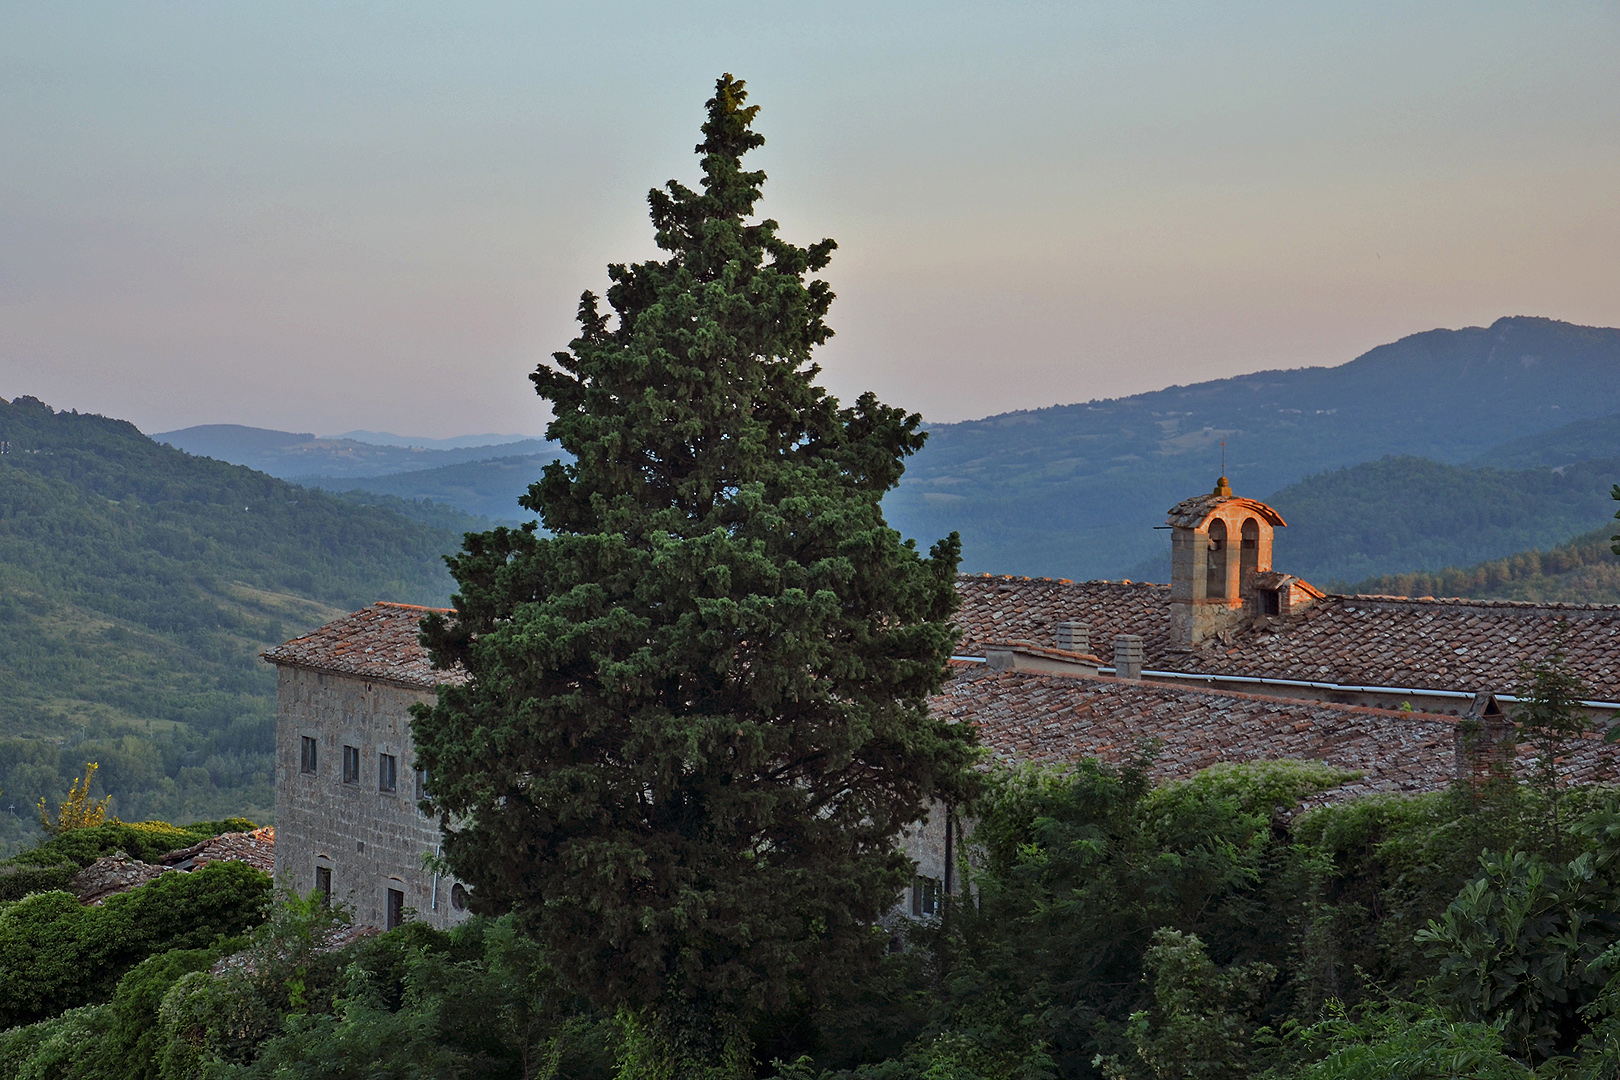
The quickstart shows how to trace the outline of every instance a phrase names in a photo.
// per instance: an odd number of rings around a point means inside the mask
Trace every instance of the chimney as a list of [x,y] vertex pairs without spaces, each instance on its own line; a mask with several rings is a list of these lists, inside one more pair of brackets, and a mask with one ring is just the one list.
[[1085,625],[1077,621],[1064,621],[1056,624],[1056,647],[1062,650],[1080,653],[1090,653],[1089,631]]
[[1458,721],[1455,737],[1455,776],[1457,780],[1475,786],[1491,779],[1512,777],[1516,750],[1516,730],[1513,722],[1503,711],[1493,693],[1479,692],[1468,713]]
[[1143,638],[1138,635],[1119,635],[1114,638],[1114,658],[1115,676],[1122,679],[1141,680],[1143,656]]

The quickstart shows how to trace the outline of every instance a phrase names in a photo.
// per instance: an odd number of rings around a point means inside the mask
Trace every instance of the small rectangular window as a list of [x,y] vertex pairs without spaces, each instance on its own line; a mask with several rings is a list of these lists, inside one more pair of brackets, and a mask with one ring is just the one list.
[[317,866],[315,870],[315,892],[319,894],[323,905],[329,905],[332,888],[332,872],[329,867]]
[[397,790],[397,756],[379,752],[378,763],[378,791],[391,794]]
[[428,775],[426,769],[418,767],[415,771],[415,798],[420,801],[429,797]]
[[939,891],[937,882],[933,879],[917,878],[912,888],[911,904],[913,917],[931,917],[938,914],[939,904]]
[[385,919],[386,924],[385,929],[391,930],[401,925],[404,920],[404,895],[402,890],[390,888],[387,891]]
[[1280,615],[1280,594],[1278,589],[1262,589],[1259,594],[1261,603],[1261,612],[1265,615]]
[[343,783],[349,783],[358,784],[360,779],[360,752],[358,747],[344,745],[343,750]]
[[304,735],[301,739],[301,772],[314,775],[317,771],[317,743],[315,738]]

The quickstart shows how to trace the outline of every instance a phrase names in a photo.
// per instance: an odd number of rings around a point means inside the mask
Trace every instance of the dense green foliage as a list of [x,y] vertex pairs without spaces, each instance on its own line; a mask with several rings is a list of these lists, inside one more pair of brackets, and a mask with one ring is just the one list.
[[212,944],[217,937],[234,935],[259,923],[271,891],[268,876],[240,862],[210,863],[190,873],[165,873],[140,888],[111,896],[98,906],[86,907],[67,892],[40,892],[0,905],[0,1025],[9,1026],[36,1020],[106,996],[123,973],[152,954],[174,949],[194,949]]
[[0,407],[0,632],[0,790],[0,851],[33,835],[32,807],[39,798],[60,799],[87,759],[100,762],[99,791],[112,794],[118,816],[184,819],[238,812],[269,816],[274,676],[256,654],[335,615],[381,598],[443,603],[451,587],[439,555],[455,546],[461,530],[421,525],[386,507],[367,507],[153,443],[126,422],[53,410],[29,397]]
[[[961,863],[972,898],[949,903],[941,918],[905,926],[879,968],[851,971],[820,1004],[798,1001],[755,1018],[756,1075],[793,1080],[1051,1080],[1097,1076],[1117,1080],[1360,1080],[1364,1078],[1612,1078],[1620,1061],[1620,793],[1590,787],[1565,793],[1562,830],[1550,829],[1543,787],[1497,782],[1414,798],[1373,798],[1317,806],[1348,774],[1297,761],[1221,767],[1155,788],[1140,770],[1083,762],[1069,769],[997,773],[979,802],[975,841]],[[524,932],[519,917],[478,918],[448,935],[416,924],[340,947],[329,945],[343,915],[318,901],[286,898],[244,944],[209,945],[204,930],[172,936],[173,952],[134,953],[81,1004],[0,1035],[0,1075],[101,1080],[128,1077],[565,1077],[600,1080],[645,1068],[648,1031],[632,1014],[595,1009],[557,969],[558,953]],[[80,921],[95,915],[44,896],[0,910],[0,971],[12,967],[14,910]],[[48,939],[58,952],[38,970],[71,971],[87,933],[63,931]],[[149,884],[122,899],[158,895]]]
[[0,1035],[0,1075],[67,1080],[186,1080],[196,1077],[319,1077],[337,1080],[388,1077],[456,1077],[522,1080],[545,1076],[605,1080],[612,1075],[616,1031],[561,991],[541,949],[515,930],[511,919],[477,920],[449,935],[414,924],[340,948],[327,945],[341,913],[297,899],[279,906],[223,971],[208,972],[220,955],[242,947],[240,941],[209,950],[177,950],[151,957],[125,974],[108,1000]]
[[812,996],[877,945],[868,928],[911,875],[894,839],[934,797],[959,799],[971,785],[972,731],[929,716],[926,701],[947,675],[958,548],[952,536],[925,558],[884,523],[879,503],[922,442],[918,420],[867,395],[845,408],[816,385],[811,350],[826,339],[830,288],[806,277],[826,266],[835,244],[790,245],[770,219],[749,223],[765,175],[742,169],[742,155],[761,144],[740,82],[721,78],[703,126],[701,192],[672,181],[648,197],[663,260],[609,267],[608,315],[588,292],[579,304],[580,336],[532,377],[556,417],[547,431],[574,459],[551,464],[525,499],[552,535],[508,529],[471,537],[451,565],[460,587],[453,617],[423,623],[436,663],[465,665],[472,678],[416,714],[415,748],[436,782],[432,801],[445,827],[444,854],[484,911],[516,910],[570,985],[600,1005],[636,1015],[658,1060],[741,1067],[748,1017]]

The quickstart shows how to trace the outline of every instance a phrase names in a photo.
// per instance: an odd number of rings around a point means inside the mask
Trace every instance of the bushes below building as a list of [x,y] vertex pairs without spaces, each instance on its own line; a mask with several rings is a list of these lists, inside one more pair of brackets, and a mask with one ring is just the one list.
[[139,888],[109,898],[98,907],[85,907],[70,892],[39,892],[0,907],[0,1026],[25,1024],[106,997],[126,971],[152,955],[172,950],[210,947],[219,937],[237,935],[261,922],[272,889],[268,876],[241,863],[213,863],[189,873],[167,873]]
[[[1595,787],[1561,791],[1555,806],[1538,786],[1488,782],[1435,795],[1327,802],[1346,774],[1302,762],[1220,767],[1156,788],[1141,770],[1085,762],[1064,771],[1027,770],[999,775],[979,807],[972,862],[962,868],[974,901],[948,900],[937,918],[907,925],[875,970],[759,1023],[753,1032],[757,1074],[791,1080],[1161,1080],[1167,1078],[1323,1080],[1378,1076],[1608,1077],[1620,1055],[1620,793]],[[8,983],[0,1000],[7,1023],[42,1018],[0,1035],[0,1075],[50,1078],[380,1076],[601,1078],[638,1065],[635,1023],[591,1013],[565,991],[538,945],[508,919],[477,919],[447,934],[415,923],[369,938],[342,927],[342,913],[311,900],[284,898],[242,942],[216,942],[209,934],[240,932],[267,886],[216,889],[188,908],[161,890],[227,869],[216,864],[191,875],[171,874],[116,899],[124,913],[94,933],[85,929],[101,909],[71,910],[60,892],[0,908],[0,969],[61,990],[23,1002]],[[17,944],[12,923],[33,927],[27,949]],[[140,941],[122,954],[100,943]]]

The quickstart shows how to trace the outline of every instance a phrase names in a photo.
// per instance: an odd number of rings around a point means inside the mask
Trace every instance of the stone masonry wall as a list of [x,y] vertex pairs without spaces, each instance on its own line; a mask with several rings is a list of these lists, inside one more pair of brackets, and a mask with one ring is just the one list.
[[[281,664],[278,668],[275,877],[278,883],[306,894],[315,887],[317,865],[330,869],[333,899],[350,908],[359,924],[385,926],[387,889],[403,891],[407,916],[440,928],[452,927],[468,916],[452,902],[453,879],[423,867],[424,856],[437,852],[440,839],[437,823],[418,812],[409,707],[434,696],[428,691]],[[379,756],[385,752],[397,760],[397,785],[394,794],[379,791]],[[359,782],[343,782],[343,746],[359,748]],[[302,772],[302,738],[315,737],[318,749],[315,773]]]

